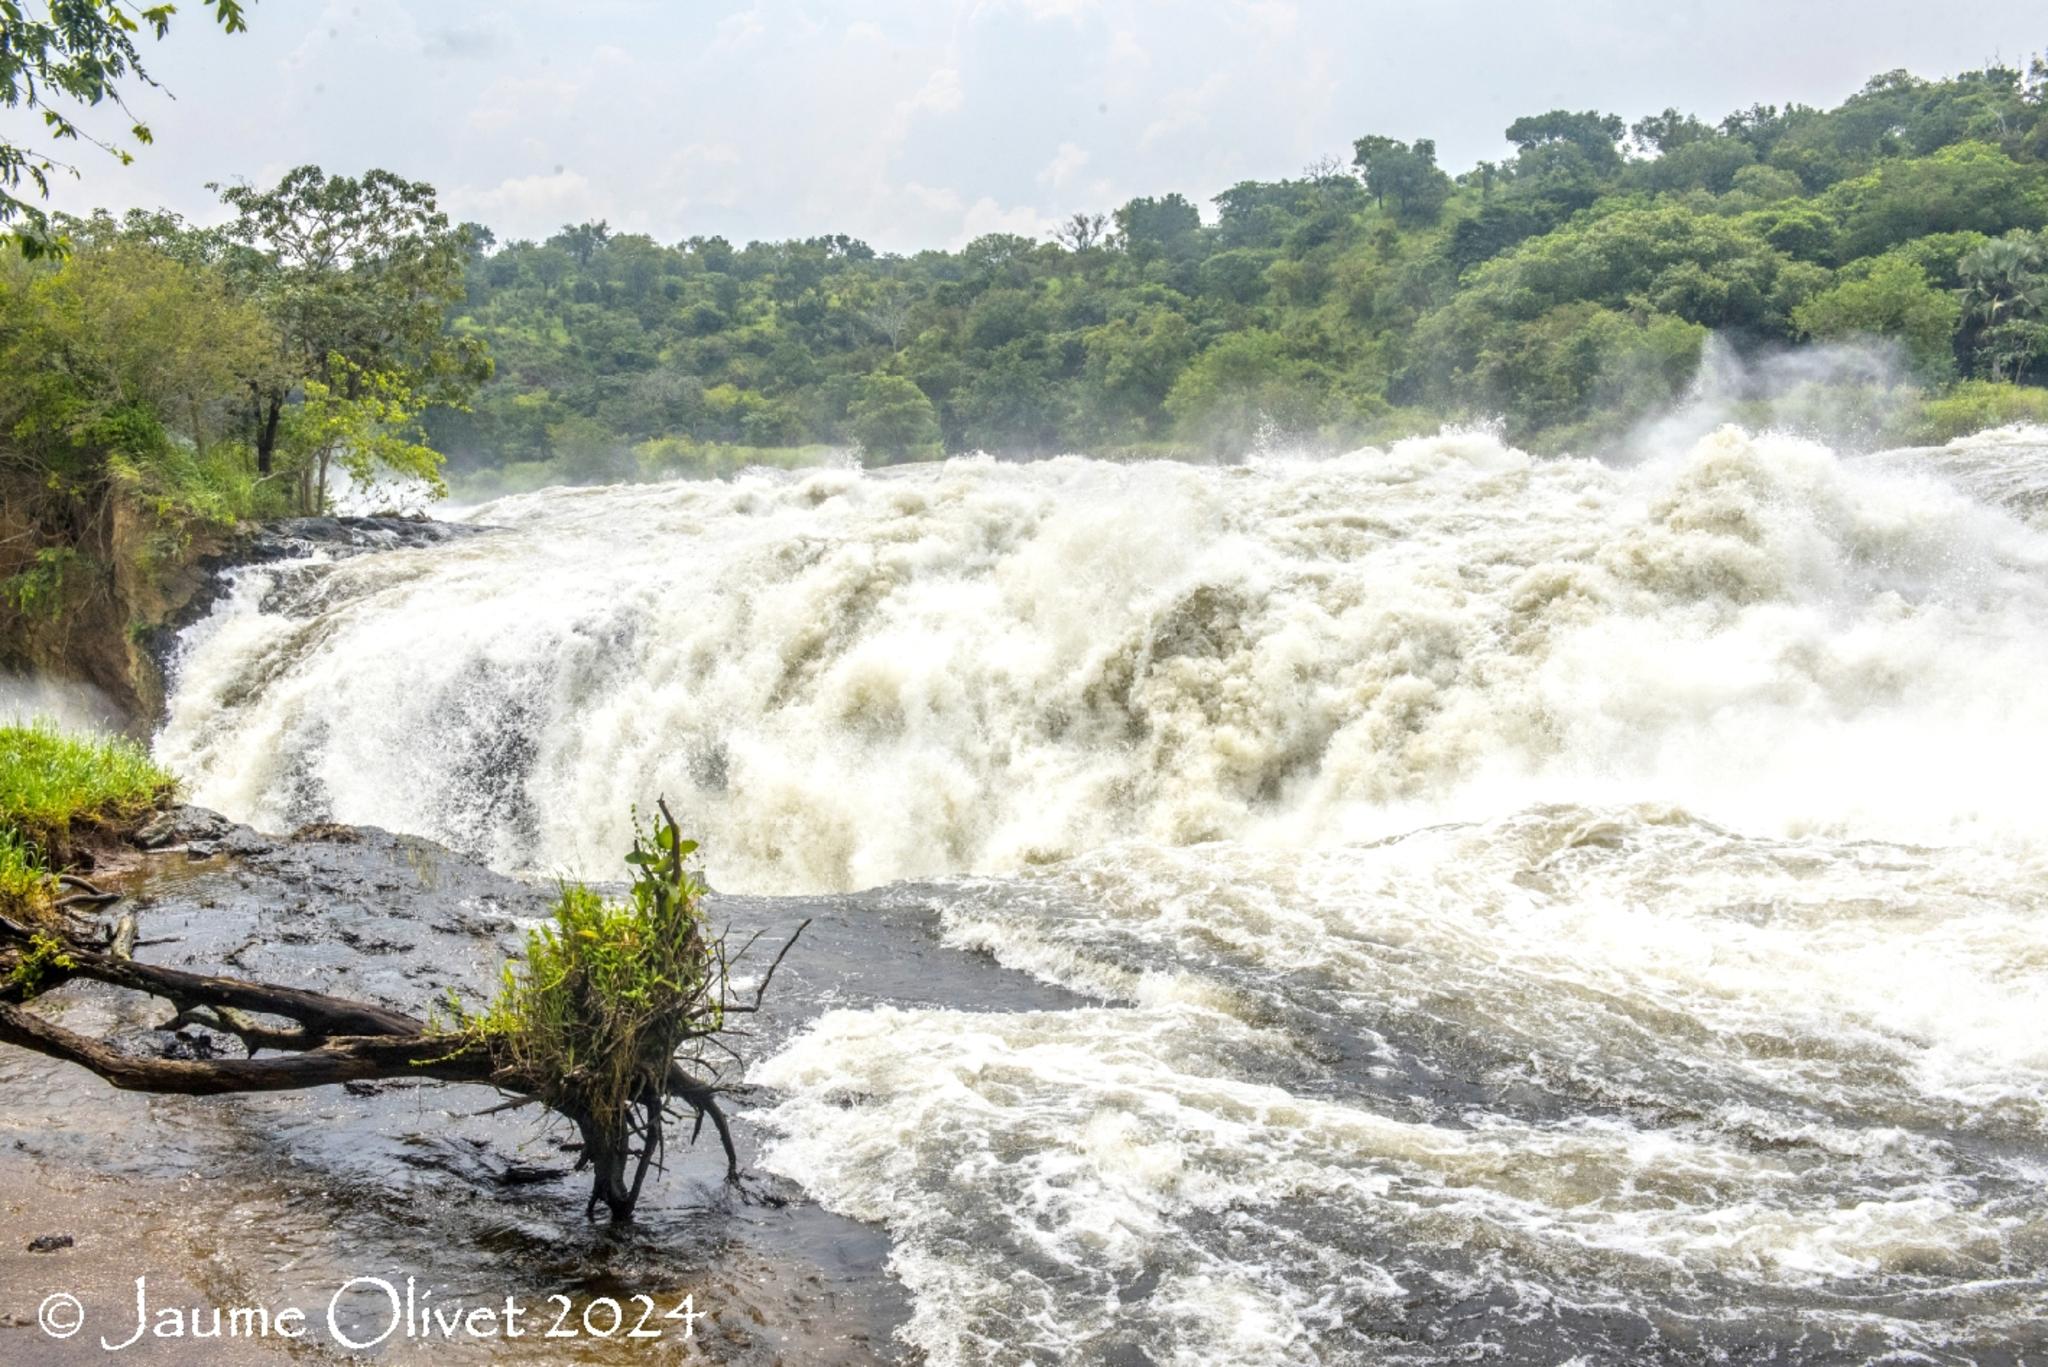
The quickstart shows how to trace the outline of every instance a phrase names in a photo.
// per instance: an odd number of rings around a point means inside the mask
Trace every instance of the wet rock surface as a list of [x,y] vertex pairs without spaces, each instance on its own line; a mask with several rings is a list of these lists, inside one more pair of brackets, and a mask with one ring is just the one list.
[[[413,1277],[445,1299],[487,1300],[650,1296],[664,1305],[689,1293],[708,1314],[691,1342],[646,1343],[653,1359],[823,1363],[895,1360],[906,1301],[885,1270],[890,1245],[880,1231],[825,1213],[791,1185],[754,1172],[741,1192],[724,1185],[717,1144],[673,1148],[630,1229],[587,1224],[567,1126],[545,1124],[535,1107],[483,1116],[500,1098],[485,1088],[391,1082],[210,1099],[121,1094],[74,1067],[0,1050],[0,1226],[7,1192],[66,1186],[82,1202],[73,1257],[91,1259],[114,1288],[146,1273],[202,1288],[218,1302],[320,1306],[352,1276]],[[328,991],[427,1017],[450,998],[481,1002],[529,926],[548,915],[552,889],[500,876],[429,841],[369,828],[317,826],[288,837],[264,835],[194,807],[153,821],[144,836],[159,851],[128,881],[129,899],[111,911],[137,913],[144,960]],[[814,923],[779,972],[747,1053],[764,1057],[823,1008],[887,1003],[1011,1010],[1078,1004],[1069,995],[937,942],[930,913],[900,888],[891,897],[814,899],[713,897],[712,912],[738,946],[760,931],[760,947],[737,973],[756,973],[801,919]],[[77,982],[48,995],[37,1008],[130,1049],[184,1057],[240,1056],[239,1042],[195,1027],[170,1035],[167,1003]],[[434,1357],[550,1361],[615,1358],[619,1344],[501,1340],[433,1345]],[[42,1344],[32,1314],[46,1287],[1,1265],[0,1361]],[[760,1137],[737,1101],[741,1161],[752,1171]],[[412,1361],[415,1345],[391,1348],[383,1360]]]
[[286,519],[268,523],[257,529],[238,553],[237,564],[303,557],[320,551],[348,553],[433,545],[488,533],[494,529],[482,525],[440,521],[422,516],[323,516]]

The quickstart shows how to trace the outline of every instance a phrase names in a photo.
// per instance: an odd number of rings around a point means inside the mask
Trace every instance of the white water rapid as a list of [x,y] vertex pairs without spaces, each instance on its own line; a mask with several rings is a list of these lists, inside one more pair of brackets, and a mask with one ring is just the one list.
[[489,531],[421,549],[251,567],[184,643],[159,756],[188,778],[193,799],[271,829],[328,818],[424,833],[519,871],[612,874],[636,804],[666,793],[726,892],[868,893],[931,909],[944,936],[1100,1003],[1072,1011],[831,1010],[751,1074],[778,1093],[767,1161],[833,1209],[886,1226],[915,1309],[904,1335],[933,1362],[2022,1361],[2048,1341],[2048,431],[2004,430],[1938,450],[1844,457],[1811,442],[1726,428],[1629,467],[1529,457],[1484,434],[1451,434],[1323,460],[1260,459],[1238,467],[991,461],[530,494],[472,511]]

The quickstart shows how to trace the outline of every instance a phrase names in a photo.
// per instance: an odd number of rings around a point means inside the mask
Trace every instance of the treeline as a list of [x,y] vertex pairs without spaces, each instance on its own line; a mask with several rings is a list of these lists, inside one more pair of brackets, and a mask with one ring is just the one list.
[[667,245],[586,222],[540,242],[497,243],[483,225],[451,225],[430,188],[377,170],[355,179],[300,167],[273,188],[224,188],[225,224],[198,230],[165,213],[52,220],[65,255],[0,261],[0,472],[16,474],[0,540],[0,596],[20,612],[55,613],[66,564],[91,554],[105,499],[120,490],[161,513],[164,527],[318,509],[339,482],[391,473],[437,485],[446,461],[480,489],[726,470],[854,446],[875,463],[957,452],[1236,455],[1265,440],[1354,444],[1470,419],[1502,419],[1510,438],[1543,450],[1595,448],[1683,392],[1710,334],[1749,351],[1846,338],[1885,338],[1923,394],[1888,437],[1935,437],[2048,409],[2048,62],[1932,80],[1885,74],[1832,110],[1755,106],[1710,124],[1672,109],[1629,125],[1608,113],[1556,111],[1515,120],[1504,132],[1512,155],[1451,176],[1427,139],[1361,136],[1349,164],[1331,161],[1288,180],[1240,183],[1215,198],[1213,223],[1177,193],[1071,218],[1050,241],[991,234],[957,251],[886,256],[847,236],[736,246],[713,236]]
[[[456,331],[488,343],[498,370],[467,412],[432,415],[433,443],[467,470],[509,466],[513,480],[598,479],[705,467],[814,442],[860,446],[872,461],[977,449],[996,453],[1242,451],[1265,434],[1343,443],[1462,418],[1504,418],[1511,438],[1549,448],[1597,443],[1683,391],[1710,332],[1746,349],[1870,335],[1895,341],[1916,381],[1934,391],[1971,379],[2008,386],[2048,378],[2048,68],[2037,58],[2026,71],[1997,66],[1938,81],[1887,73],[1832,110],[1758,105],[1711,124],[1672,109],[1629,125],[1611,114],[1559,111],[1518,119],[1504,131],[1513,154],[1454,177],[1437,165],[1432,142],[1360,137],[1351,164],[1327,163],[1290,180],[1241,183],[1216,197],[1213,224],[1180,194],[1133,200],[1107,216],[1077,215],[1049,242],[998,233],[954,251],[884,256],[845,236],[735,246],[716,236],[667,245],[586,222],[540,242],[497,243],[475,228]],[[1984,417],[2044,411],[2042,393],[1969,387],[1959,396]]]
[[[205,528],[326,507],[331,488],[388,475],[439,489],[442,456],[427,445],[421,417],[430,406],[463,404],[491,371],[486,347],[447,328],[451,310],[462,299],[467,237],[437,209],[431,187],[374,171],[360,178],[334,177],[305,166],[271,188],[231,187],[220,192],[232,216],[224,226],[199,231],[164,213],[54,220],[35,254],[0,250],[0,664],[65,657],[74,630],[96,623],[112,641],[147,626],[158,567],[176,570]],[[106,680],[126,677],[118,661],[98,670]]]

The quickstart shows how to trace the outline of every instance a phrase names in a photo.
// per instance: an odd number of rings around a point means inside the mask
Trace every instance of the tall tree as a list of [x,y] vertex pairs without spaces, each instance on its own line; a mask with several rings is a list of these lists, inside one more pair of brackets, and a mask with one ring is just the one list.
[[371,389],[371,376],[388,375],[421,403],[461,404],[491,373],[491,364],[481,340],[453,335],[445,327],[448,310],[462,299],[467,239],[438,208],[432,186],[373,169],[360,177],[333,176],[311,165],[294,169],[268,191],[245,185],[214,188],[237,215],[225,233],[240,248],[229,256],[231,274],[274,320],[289,380],[250,381],[257,469],[271,474],[284,410],[296,387],[315,380],[346,399],[360,398]]
[[[123,143],[87,132],[73,112],[110,102],[132,121],[127,135],[142,146],[152,142],[151,129],[128,109],[120,89],[125,78],[149,87],[157,84],[144,67],[135,38],[146,30],[159,40],[166,36],[176,7],[167,3],[137,8],[120,0],[48,0],[38,17],[20,0],[0,0],[0,108],[21,108],[39,115],[48,143],[89,142],[127,165],[134,157]],[[61,249],[44,210],[12,193],[27,180],[47,200],[52,173],[79,174],[77,166],[58,159],[51,144],[33,148],[0,137],[0,228],[12,228],[23,253],[33,257]],[[202,0],[227,33],[242,32],[246,27],[242,0]]]
[[1367,190],[1383,208],[1389,194],[1396,200],[1396,217],[1406,224],[1433,222],[1452,193],[1451,179],[1436,166],[1434,140],[1418,139],[1412,145],[1379,135],[1369,135],[1356,140],[1354,162],[1363,175]]
[[1960,259],[1956,266],[1962,281],[1962,308],[1975,329],[1975,351],[1991,379],[2021,378],[2034,360],[2048,354],[2048,273],[2044,273],[2044,253],[2039,242],[2018,235],[1984,243]]

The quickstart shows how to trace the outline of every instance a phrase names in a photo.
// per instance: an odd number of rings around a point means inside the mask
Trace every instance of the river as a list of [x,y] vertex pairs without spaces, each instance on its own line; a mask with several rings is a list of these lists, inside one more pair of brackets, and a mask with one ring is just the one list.
[[469,510],[491,532],[414,550],[250,567],[183,643],[159,757],[190,779],[192,799],[269,830],[327,818],[425,835],[520,874],[613,876],[635,805],[668,796],[721,891],[920,916],[934,938],[1078,996],[1062,1010],[816,996],[806,1022],[753,1064],[762,1165],[889,1237],[887,1274],[909,1299],[901,1338],[934,1362],[2021,1362],[2048,1342],[2048,432],[2006,429],[1938,450],[1843,456],[1810,441],[1724,428],[1626,464],[1532,458],[1476,431],[1323,459],[1262,457],[1234,466],[966,459],[889,471],[819,470],[711,482],[545,491]]

